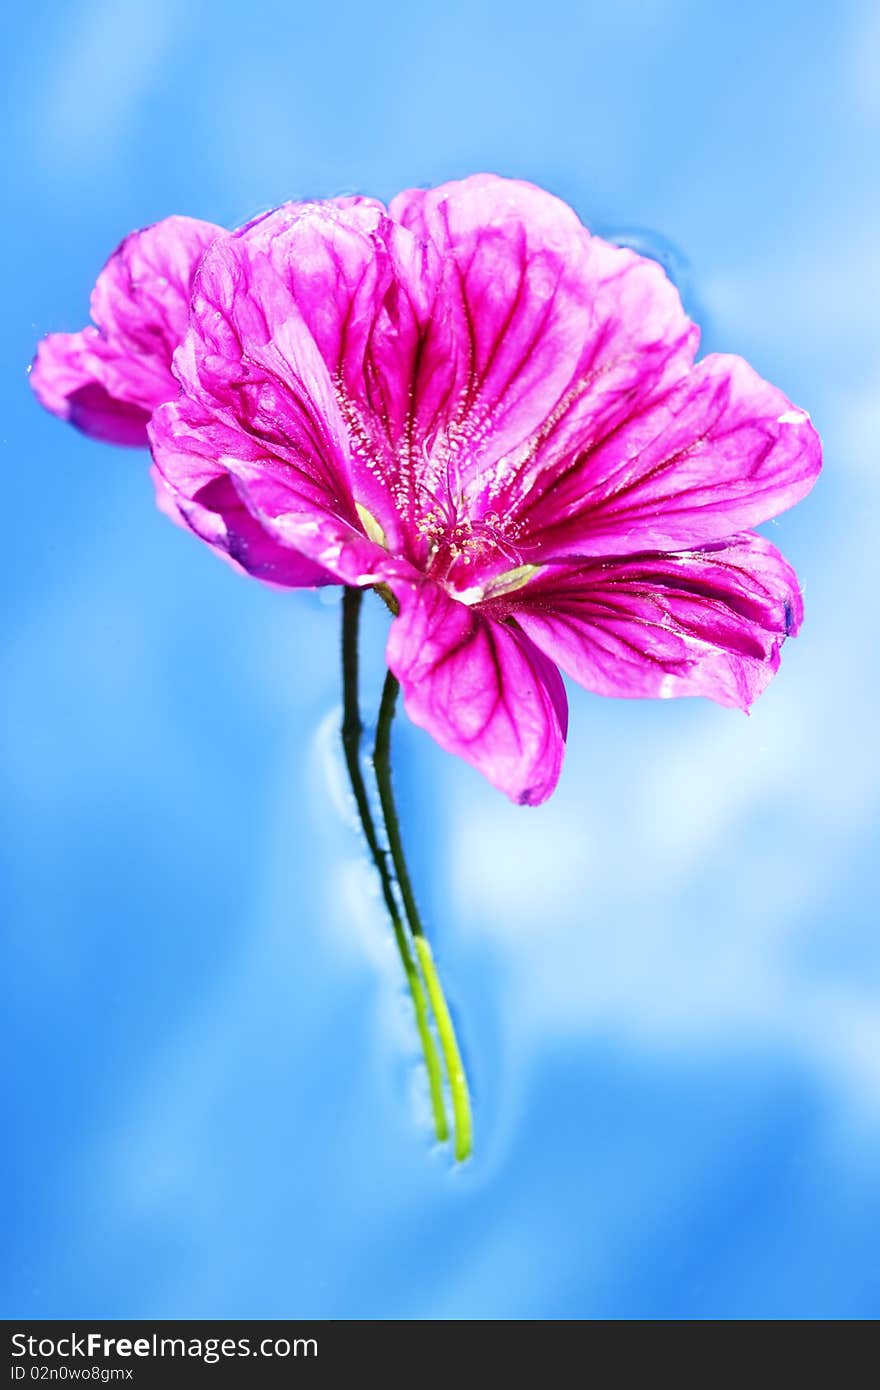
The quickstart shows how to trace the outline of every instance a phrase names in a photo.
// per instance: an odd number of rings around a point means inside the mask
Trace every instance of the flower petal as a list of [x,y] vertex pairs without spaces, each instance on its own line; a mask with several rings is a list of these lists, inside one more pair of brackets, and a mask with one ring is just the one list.
[[551,566],[512,596],[486,605],[488,613],[512,612],[521,627],[542,651],[576,681],[598,694],[629,697],[704,695],[723,705],[747,709],[778,669],[782,642],[799,629],[803,611],[797,576],[776,548],[761,535],[747,534],[702,550],[672,554],[651,553],[593,561],[577,566]]
[[416,577],[402,579],[389,573],[388,582],[398,600],[401,609],[391,628],[386,652],[388,664],[401,683],[407,713],[414,723],[427,730],[444,749],[465,759],[517,803],[533,805],[545,800],[555,788],[561,768],[567,725],[567,700],[559,673],[523,633],[449,597],[439,586]]
[[646,549],[686,549],[727,538],[738,531],[770,519],[800,500],[812,487],[821,468],[821,442],[808,417],[739,357],[716,354],[705,358],[661,399],[623,424],[597,447],[583,451],[566,467],[541,477],[520,514],[519,551],[526,562],[579,556],[633,554]]
[[56,333],[48,335],[39,344],[30,377],[30,385],[44,408],[89,436],[110,443],[135,447],[146,447],[149,410],[114,397],[100,381],[107,367],[108,345],[96,328],[87,328],[79,333]]
[[286,587],[316,587],[339,582],[336,576],[298,552],[277,542],[271,531],[252,515],[230,475],[222,475],[199,490],[191,503],[180,499],[179,508],[187,524],[202,539],[224,553],[243,571],[262,580]]
[[183,216],[171,216],[125,238],[99,275],[91,297],[91,316],[110,342],[139,356],[145,369],[155,369],[157,385],[165,386],[173,352],[186,333],[190,294],[194,275],[205,251],[224,232],[218,225]]
[[442,429],[456,385],[455,346],[447,319],[436,299],[442,272],[437,253],[391,221],[382,205],[370,200],[348,200],[339,204],[292,204],[281,207],[246,232],[247,243],[265,251],[316,344],[331,379],[349,443],[351,478],[356,500],[379,521],[392,549],[414,555],[419,549],[418,520],[425,507],[425,475],[433,471],[426,444]]
[[[343,582],[371,583],[377,561],[387,559],[386,550],[366,537],[352,489],[348,441],[330,375],[292,297],[264,253],[243,239],[226,238],[207,253],[193,289],[190,331],[175,356],[175,370],[184,389],[180,398],[157,409],[149,426],[154,459],[177,504],[200,535],[213,542],[217,523],[204,515],[205,489],[211,486],[210,499],[224,498],[221,512],[227,535],[224,548],[249,569],[257,548],[250,521],[260,524],[271,544],[305,557]],[[228,475],[245,510],[239,515],[247,533],[238,524],[229,503],[232,493],[217,488],[218,476]]]
[[[302,553],[288,537],[279,537],[275,516],[263,516],[247,492],[245,476],[261,475],[266,461],[265,450],[239,430],[227,426],[198,403],[184,396],[177,401],[167,403],[154,412],[149,428],[155,461],[152,471],[159,509],[224,555],[239,568],[264,581],[290,587],[313,587],[338,581],[337,576]],[[286,508],[286,492],[281,488],[282,507]],[[267,487],[272,485],[272,474],[266,478]]]
[[111,256],[99,276],[91,297],[92,316],[98,327],[74,334],[52,334],[40,344],[30,380],[37,397],[47,409],[91,436],[117,443],[146,445],[145,425],[154,407],[178,394],[171,370],[172,354],[185,333],[191,281],[201,255],[223,229],[188,217],[170,217],[126,238]]
[[[567,457],[576,442],[600,437],[692,364],[699,333],[684,313],[677,291],[658,264],[592,236],[567,204],[530,184],[480,174],[430,191],[410,190],[393,199],[389,210],[400,223],[436,247],[445,276],[442,296],[455,325],[464,374],[464,392],[451,441],[459,482],[477,489],[484,507],[503,513],[524,500],[537,475],[556,459]],[[478,477],[495,464],[488,485]]]

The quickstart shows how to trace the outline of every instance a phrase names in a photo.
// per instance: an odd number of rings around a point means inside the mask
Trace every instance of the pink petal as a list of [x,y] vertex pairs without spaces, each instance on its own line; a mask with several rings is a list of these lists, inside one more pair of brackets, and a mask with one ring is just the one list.
[[778,669],[780,648],[786,636],[796,634],[804,612],[796,574],[774,546],[761,535],[747,534],[702,550],[672,554],[651,553],[592,561],[574,567],[551,566],[511,597],[486,604],[489,613],[512,612],[521,627],[542,651],[576,681],[598,694],[635,697],[703,695],[723,705],[748,708]]
[[314,587],[337,583],[337,577],[301,553],[277,542],[271,531],[252,514],[230,475],[223,475],[199,490],[192,503],[180,500],[181,513],[195,533],[229,556],[241,570],[257,578],[286,587]]
[[187,520],[177,503],[174,493],[161,474],[154,463],[149,468],[150,477],[155,487],[155,498],[157,509],[174,524],[185,529],[191,529]]
[[264,495],[267,513],[274,515],[297,508],[340,510],[355,520],[350,484],[346,434],[329,374],[295,304],[266,257],[243,242],[232,238],[217,244],[206,257],[194,287],[190,331],[175,356],[175,372],[193,405],[188,427],[197,428],[199,410],[205,430],[214,429],[213,457],[230,452],[233,462],[245,464]]
[[391,222],[382,205],[370,200],[349,200],[345,203],[285,205],[247,231],[247,243],[265,251],[315,343],[332,381],[350,451],[350,476],[356,500],[378,520],[393,550],[414,554],[419,550],[418,521],[425,508],[426,474],[432,474],[426,443],[442,429],[457,380],[456,351],[447,315],[436,299],[441,272],[437,253]]
[[782,392],[765,381],[740,357],[713,354],[702,361],[659,401],[635,415],[597,446],[578,454],[568,466],[541,477],[520,512],[519,553],[527,560],[635,553],[645,549],[684,549],[723,539],[777,515],[802,498],[812,487],[821,468],[821,444],[807,414],[795,408]]
[[458,403],[451,451],[458,482],[481,499],[484,508],[504,513],[526,500],[537,476],[582,443],[608,433],[691,365],[699,335],[684,313],[677,292],[658,264],[591,236],[568,205],[532,185],[483,174],[428,191],[409,190],[393,200],[389,211],[405,226],[437,248],[445,276],[441,297],[454,325],[464,373],[464,392]]
[[199,403],[184,397],[158,408],[151,419],[150,432],[155,462],[152,471],[159,508],[173,520],[184,525],[250,575],[266,581],[290,587],[310,587],[337,582],[337,576],[303,554],[287,537],[279,537],[274,516],[263,517],[248,496],[243,475],[261,474],[267,457],[258,444],[208,413]]
[[57,333],[48,335],[39,344],[30,377],[31,386],[43,407],[89,436],[111,443],[136,447],[146,447],[149,410],[112,396],[100,379],[106,368],[108,348],[105,340],[96,328],[88,328],[76,334]]
[[266,582],[285,587],[313,587],[336,582],[335,577],[296,552],[276,544],[264,528],[248,512],[229,475],[219,469],[214,477],[195,490],[194,501],[176,493],[154,463],[149,471],[156,490],[156,503],[159,510],[176,525],[191,531],[205,541],[237,571],[247,573]]
[[147,420],[156,405],[177,395],[177,385],[171,373],[172,354],[185,333],[191,280],[204,250],[222,231],[215,225],[184,217],[171,217],[127,237],[109,259],[98,278],[91,299],[92,316],[97,326],[75,334],[52,334],[40,344],[31,376],[31,385],[44,407],[89,435],[117,443],[145,445]]
[[567,702],[559,672],[522,633],[454,600],[428,580],[388,578],[401,607],[391,629],[386,654],[389,667],[401,682],[407,713],[414,723],[427,730],[444,749],[465,759],[517,803],[533,805],[544,801],[555,788],[561,768],[567,725]]
[[187,330],[190,293],[194,274],[205,251],[224,232],[219,226],[187,217],[171,216],[125,238],[98,277],[91,299],[91,316],[108,340],[143,357],[165,379],[172,355]]
[[[175,368],[185,393],[155,410],[149,432],[156,465],[189,524],[212,543],[220,543],[213,511],[221,516],[227,533],[222,546],[252,573],[263,575],[264,555],[258,561],[253,522],[264,530],[276,582],[326,582],[326,570],[345,582],[370,583],[378,559],[387,559],[385,550],[366,538],[353,498],[347,436],[329,373],[291,295],[265,255],[244,239],[229,238],[217,242],[206,256],[193,288],[191,329],[175,357]],[[283,578],[277,547],[313,561],[309,580]],[[232,480],[233,491],[219,489],[216,480],[223,474]],[[234,495],[244,508],[238,515],[230,504]]]

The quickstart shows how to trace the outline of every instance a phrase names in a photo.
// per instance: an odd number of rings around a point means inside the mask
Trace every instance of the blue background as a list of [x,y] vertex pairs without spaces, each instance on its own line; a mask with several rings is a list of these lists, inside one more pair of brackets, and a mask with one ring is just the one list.
[[[3,445],[3,871],[10,1134],[3,1311],[7,1317],[867,1318],[880,1314],[880,933],[876,926],[878,477],[880,24],[875,4],[503,3],[290,5],[206,0],[34,4],[6,13]],[[345,803],[334,741],[338,697],[336,596],[284,595],[239,577],[154,511],[145,457],[88,442],[37,409],[24,373],[39,334],[82,326],[95,273],[123,233],[177,210],[231,225],[283,198],[361,190],[381,195],[483,169],[531,178],[566,197],[592,226],[668,256],[710,348],[740,352],[812,413],[826,443],[826,474],[809,500],[770,529],[804,579],[808,621],[750,719],[700,702],[612,703],[573,689],[570,747],[559,793],[540,811],[517,810],[419,732],[400,724],[397,763],[414,871],[462,1031],[476,1092],[477,1158],[458,1172],[431,1144],[424,1085],[397,962]],[[377,602],[367,623],[367,689],[377,699],[385,618]]]

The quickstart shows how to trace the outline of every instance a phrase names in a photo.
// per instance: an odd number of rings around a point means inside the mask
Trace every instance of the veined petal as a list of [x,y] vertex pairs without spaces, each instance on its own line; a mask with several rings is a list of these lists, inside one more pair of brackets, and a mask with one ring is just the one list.
[[394,223],[379,202],[353,199],[344,202],[282,206],[246,232],[247,241],[265,252],[288,291],[327,368],[348,439],[352,485],[358,502],[377,518],[392,548],[415,555],[419,548],[418,521],[428,505],[436,465],[427,447],[442,429],[455,405],[459,372],[448,316],[437,298],[442,271],[436,251]]
[[488,612],[511,611],[522,628],[542,651],[580,684],[601,695],[638,697],[704,695],[723,705],[748,708],[778,669],[781,643],[799,629],[803,611],[797,576],[777,549],[761,535],[745,534],[726,543],[677,554],[648,553],[569,566],[550,566],[508,599],[485,605]]
[[429,732],[443,748],[465,759],[517,803],[535,805],[546,799],[555,787],[561,769],[567,725],[567,700],[559,673],[523,633],[449,597],[440,587],[419,577],[402,579],[389,573],[388,582],[400,604],[400,612],[392,624],[386,652],[388,664],[401,683],[406,710],[412,721]]
[[336,576],[295,550],[276,541],[271,530],[253,515],[231,475],[221,475],[198,491],[192,501],[180,499],[178,505],[186,524],[202,539],[229,557],[239,569],[259,579],[285,587],[316,587],[339,582]]
[[145,424],[155,406],[177,395],[177,385],[171,373],[171,356],[185,333],[191,281],[202,254],[223,229],[188,217],[170,217],[126,238],[111,256],[99,276],[91,297],[92,316],[97,328],[86,328],[82,333],[50,335],[39,347],[30,382],[43,406],[89,435],[117,443],[140,445],[146,444]]
[[[312,561],[312,566],[346,583],[371,583],[378,560],[388,559],[384,549],[366,538],[352,490],[347,436],[328,370],[294,300],[265,254],[243,238],[226,238],[207,253],[193,287],[190,329],[173,362],[184,394],[155,411],[150,430],[154,458],[182,513],[203,537],[216,544],[214,519],[204,514],[206,496],[227,530],[223,547],[254,574],[263,572],[252,567],[258,551],[251,521],[263,527],[276,582],[307,582],[276,578],[283,570],[275,546]],[[222,490],[216,480],[223,474],[232,479],[233,490]],[[237,516],[230,504],[234,495],[245,509]],[[328,581],[312,577],[308,583]]]
[[524,560],[635,553],[647,549],[683,549],[717,541],[774,517],[802,498],[812,487],[821,468],[821,442],[808,417],[739,357],[717,354],[706,357],[659,401],[632,417],[596,448],[579,453],[565,469],[539,479],[520,515],[519,548]]
[[217,225],[183,216],[171,216],[125,238],[98,277],[91,298],[91,316],[107,338],[167,368],[187,328],[189,299],[194,274],[205,251],[224,231]]
[[391,216],[437,249],[444,274],[442,295],[455,329],[463,385],[452,436],[454,463],[463,488],[486,509],[505,512],[524,500],[537,475],[570,452],[577,442],[599,438],[690,366],[699,334],[684,312],[678,293],[658,264],[592,236],[569,206],[533,185],[489,175],[480,175],[427,191],[409,190],[390,203]]
[[[200,403],[184,396],[155,410],[149,428],[155,464],[152,470],[159,508],[234,562],[237,567],[262,580],[290,587],[311,587],[337,582],[339,577],[298,548],[276,518],[285,516],[292,503],[283,463],[269,459],[261,443],[215,416]],[[258,479],[254,490],[270,510],[265,515],[247,490],[247,479]],[[359,538],[352,535],[353,547]]]
[[[214,246],[204,260],[193,290],[190,330],[174,357],[175,372],[193,405],[185,422],[192,428],[219,431],[214,454],[222,443],[230,468],[238,462],[264,494],[260,502],[272,516],[286,510],[319,508],[357,520],[350,482],[346,434],[329,374],[292,298],[264,255],[241,240],[230,238]],[[161,449],[160,430],[153,443]]]

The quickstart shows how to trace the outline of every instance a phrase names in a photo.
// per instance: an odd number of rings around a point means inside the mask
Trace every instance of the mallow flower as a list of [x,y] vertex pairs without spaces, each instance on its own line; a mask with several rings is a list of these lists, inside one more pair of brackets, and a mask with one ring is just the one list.
[[[754,529],[805,496],[819,472],[822,451],[809,417],[736,355],[712,354],[697,361],[698,333],[660,265],[591,234],[567,205],[534,185],[477,175],[429,191],[409,190],[385,205],[367,197],[282,206],[233,233],[178,217],[127,239],[100,277],[92,300],[96,328],[44,340],[31,378],[42,403],[92,435],[122,443],[150,443],[160,502],[175,518],[256,578],[291,587],[344,585],[345,748],[354,794],[407,970],[430,1078],[437,1134],[445,1135],[442,1076],[431,1029],[435,1026],[452,1094],[458,1156],[470,1149],[470,1116],[460,1054],[409,884],[390,784],[390,725],[399,684],[409,717],[515,801],[534,806],[551,795],[560,773],[568,724],[564,674],[595,693],[627,697],[701,696],[746,710],[778,669],[782,644],[801,624],[798,578],[776,547]],[[363,783],[357,698],[357,613],[364,588],[377,588],[393,613],[375,759],[392,876]]]

